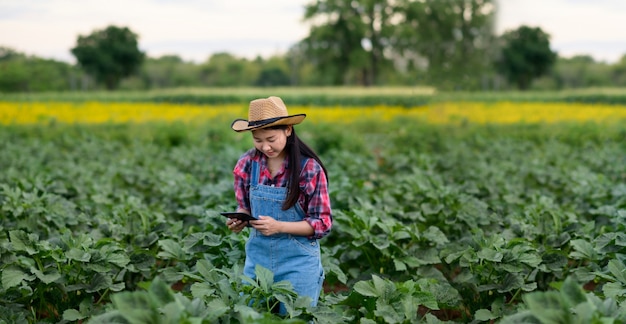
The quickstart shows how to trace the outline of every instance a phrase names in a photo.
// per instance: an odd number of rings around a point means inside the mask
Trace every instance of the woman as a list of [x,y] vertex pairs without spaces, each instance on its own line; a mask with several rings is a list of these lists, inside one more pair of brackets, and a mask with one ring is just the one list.
[[[289,115],[286,107],[281,98],[273,96],[251,101],[249,107],[248,120],[238,119],[231,124],[232,129],[238,132],[251,131],[254,147],[242,155],[233,170],[235,193],[238,205],[237,211],[254,216],[257,220],[249,221],[251,228],[246,246],[246,255],[244,274],[251,278],[255,278],[255,266],[260,265],[272,271],[276,282],[284,280],[290,281],[294,289],[300,296],[309,296],[312,300],[311,306],[317,305],[324,277],[318,240],[330,232],[332,225],[332,218],[326,169],[317,155],[297,137],[294,127],[305,119],[305,114]],[[232,218],[225,223],[234,232],[239,233],[248,223]],[[281,303],[279,313],[286,314],[286,308]]]

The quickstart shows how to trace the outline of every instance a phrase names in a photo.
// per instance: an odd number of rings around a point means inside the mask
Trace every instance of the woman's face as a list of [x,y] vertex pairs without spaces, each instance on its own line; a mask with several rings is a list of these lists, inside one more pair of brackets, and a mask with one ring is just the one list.
[[289,126],[284,129],[261,129],[252,131],[252,134],[255,148],[265,154],[269,158],[283,158],[285,154],[284,149],[286,145],[287,139],[292,134],[292,126]]

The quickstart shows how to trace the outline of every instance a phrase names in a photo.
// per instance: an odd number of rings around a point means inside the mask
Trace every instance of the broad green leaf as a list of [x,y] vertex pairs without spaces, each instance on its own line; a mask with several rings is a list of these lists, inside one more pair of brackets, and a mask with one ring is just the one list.
[[107,289],[113,284],[111,277],[107,275],[99,273],[96,273],[92,278],[90,282],[89,283],[89,287],[85,289],[86,292],[91,293]]
[[31,255],[37,254],[38,250],[37,251],[36,245],[39,240],[39,235],[32,233],[29,234],[23,231],[19,230],[9,231],[9,233],[12,249],[15,251],[23,251]]
[[480,309],[476,311],[474,315],[474,319],[478,321],[489,321],[498,318],[498,316],[493,315],[490,310],[484,309]]
[[[622,247],[626,247],[626,233],[623,233],[619,232],[621,233],[616,233],[615,244],[618,246]],[[624,210],[624,213],[626,213],[626,210]]]
[[184,248],[188,250],[201,243],[205,237],[206,233],[202,232],[200,233],[192,233],[186,236],[183,240],[183,242]]
[[68,259],[77,261],[82,262],[87,262],[91,259],[91,254],[83,250],[77,248],[73,248],[66,252],[66,256]]
[[373,275],[372,278],[373,283],[376,290],[378,292],[379,298],[381,298],[388,301],[391,300],[393,295],[396,290],[395,284],[392,282],[375,275]]
[[407,267],[405,263],[397,259],[394,259],[393,261],[395,270],[398,271],[406,271],[407,269]]
[[334,274],[340,282],[345,284],[348,281],[347,276],[343,270],[338,265],[333,263],[330,263],[324,266],[328,274]]
[[193,316],[187,312],[184,306],[181,302],[173,302],[158,306],[158,311],[161,316],[160,323],[179,323],[183,322],[184,317],[184,324],[201,324],[201,321],[199,319],[195,320]]
[[610,252],[614,252],[615,248],[617,248],[614,243],[617,235],[617,233],[613,232],[609,233],[605,233],[601,235],[594,240],[596,247],[599,251],[607,253]]
[[378,317],[382,318],[384,323],[388,323],[392,324],[397,323],[401,323],[404,318],[403,314],[399,314],[390,304],[385,303],[383,299],[378,299],[376,303],[376,308],[373,313]]
[[371,319],[367,318],[362,318],[360,319],[359,320],[359,324],[378,324],[377,322]]
[[316,319],[317,323],[326,323],[330,324],[339,323],[352,322],[354,318],[345,316],[341,312],[334,307],[327,307],[318,305],[316,309],[313,313],[314,318]]
[[524,296],[524,301],[534,316],[538,318],[543,323],[573,323],[572,315],[568,305],[566,305],[561,297],[560,293],[553,291],[541,292],[530,293]]
[[143,291],[138,291],[136,292],[122,292],[112,295],[111,298],[115,306],[125,318],[131,323],[160,323],[161,314],[155,309],[157,307],[147,293]]
[[615,260],[610,260],[608,264],[608,269],[609,271],[621,284],[626,286],[626,267],[623,263],[619,261],[614,259]]
[[212,233],[206,233],[206,234],[203,240],[203,245],[211,247],[215,247],[223,245],[223,237],[219,235]]
[[438,251],[436,248],[422,248],[424,249],[419,249],[415,256],[416,256],[419,261],[420,265],[429,264],[437,264],[441,263],[441,259],[440,259]]
[[503,257],[503,253],[499,251],[491,249],[485,248],[480,250],[477,254],[478,258],[493,262],[499,262],[501,261]]
[[570,257],[576,259],[597,260],[597,255],[592,244],[586,240],[578,239],[570,242],[575,251],[570,253]]
[[7,267],[2,272],[2,288],[6,289],[17,286],[24,280],[29,276],[20,269],[12,267]]
[[234,311],[240,315],[243,320],[243,323],[253,323],[255,319],[260,319],[261,315],[254,309],[253,308],[246,305],[236,304],[234,307]]
[[273,292],[277,292],[289,294],[293,293],[294,295],[293,287],[291,282],[286,280],[281,280],[283,281],[276,282],[272,284],[271,289]]
[[538,254],[534,253],[525,253],[518,256],[519,263],[520,262],[524,263],[533,268],[538,266],[542,261],[541,257]]
[[422,234],[424,238],[438,245],[443,245],[447,243],[449,243],[449,241],[445,234],[440,228],[433,226],[429,226],[427,230]]
[[514,264],[502,264],[497,267],[499,269],[505,270],[506,272],[513,273],[517,273],[526,271],[528,268],[529,267],[518,263]]
[[51,270],[50,271],[45,273],[35,268],[30,268],[31,272],[40,280],[45,284],[49,284],[56,281],[61,278],[61,274],[55,269]]
[[191,293],[194,298],[204,298],[208,296],[212,296],[215,294],[216,290],[217,289],[213,288],[211,284],[204,282],[200,282],[192,284],[191,288]]
[[126,287],[125,283],[123,282],[117,282],[119,283],[115,283],[109,286],[109,290],[116,292],[124,290]]
[[370,243],[369,233],[364,231],[359,235],[355,237],[350,243],[354,246],[358,248],[369,243]]
[[614,282],[610,282],[603,285],[602,290],[605,295],[607,298],[611,298],[615,300],[619,300],[625,297],[626,297],[626,286],[620,283]]
[[268,293],[270,292],[270,288],[274,282],[274,275],[272,271],[260,265],[256,265],[255,268],[255,274],[260,287],[264,293]]
[[371,242],[377,249],[382,250],[386,249],[390,246],[390,242],[389,238],[385,235],[380,234],[382,235],[377,235],[370,238]]
[[92,263],[86,263],[82,265],[81,266],[85,268],[87,270],[99,273],[105,273],[105,274],[110,272],[114,269],[113,268],[110,264],[106,263],[96,263],[90,262]]
[[222,298],[223,300],[234,299],[240,297],[240,292],[235,290],[232,285],[231,280],[230,278],[224,278],[220,280],[219,280],[217,284],[218,287],[217,291]]
[[535,282],[530,282],[532,283],[527,283],[523,284],[521,288],[522,290],[527,292],[534,291],[537,289],[537,283]]
[[459,251],[444,251],[441,253],[446,255],[444,259],[446,263],[450,264],[471,250],[472,249],[467,248],[467,249]]
[[417,268],[427,263],[425,262],[421,262],[424,260],[421,260],[414,256],[406,256],[401,258],[400,258],[399,262],[400,261],[407,265],[408,267],[413,268]]
[[405,239],[409,239],[411,238],[411,234],[404,230],[399,230],[392,233],[394,242],[395,241],[397,241]]
[[411,295],[403,295],[401,299],[402,311],[405,319],[410,320],[411,320],[412,323],[416,318],[419,308],[420,305],[418,300]]
[[282,294],[274,294],[274,296],[278,301],[283,303],[288,313],[289,317],[296,317],[302,315],[302,310],[300,309],[307,307],[311,302],[311,298],[309,297],[293,298],[290,296]]
[[63,312],[63,319],[67,321],[76,321],[81,320],[87,317],[86,315],[82,315],[78,310],[72,309],[68,309]]
[[379,297],[379,293],[373,283],[374,282],[368,281],[358,281],[358,282],[354,284],[354,290],[360,294],[364,296],[373,297]]
[[498,292],[503,293],[515,290],[521,288],[524,284],[524,279],[522,275],[521,274],[507,273],[498,288]]
[[205,319],[210,322],[219,322],[219,318],[230,311],[230,307],[224,302],[224,300],[216,298],[207,303],[206,306],[210,311],[208,317]]
[[168,304],[174,301],[174,297],[173,293],[166,283],[159,277],[155,277],[150,286],[149,290],[150,296],[157,300],[160,305]]
[[165,239],[163,240],[159,240],[158,244],[162,250],[156,256],[161,257],[167,259],[182,260],[186,260],[186,254],[183,250],[179,242],[169,239]]
[[184,273],[180,271],[175,267],[166,267],[159,274],[161,278],[167,282],[176,282],[183,279],[184,277]]
[[459,264],[463,267],[470,267],[474,265],[479,263],[481,259],[479,258],[477,252],[471,249],[467,249],[469,250],[464,251],[459,261]]
[[443,205],[439,204],[424,203],[420,205],[422,213],[428,216],[438,214],[444,207]]
[[124,267],[130,263],[130,259],[126,254],[122,253],[113,253],[106,256],[106,261],[110,263],[114,264],[120,267]]
[[548,253],[544,255],[543,254],[543,258],[542,262],[547,268],[548,269],[552,271],[560,271],[567,264],[568,260],[568,258],[562,253],[558,253],[554,252],[552,253]]
[[215,267],[209,260],[201,259],[203,260],[198,260],[198,262],[196,262],[196,269],[201,276],[205,278],[210,278],[211,276],[211,272]]
[[418,305],[422,305],[432,310],[440,310],[439,303],[444,304],[450,305],[454,305],[459,299],[458,292],[451,287],[448,286],[438,292],[439,295],[435,296],[431,292],[423,291],[414,292],[413,296],[414,302]]

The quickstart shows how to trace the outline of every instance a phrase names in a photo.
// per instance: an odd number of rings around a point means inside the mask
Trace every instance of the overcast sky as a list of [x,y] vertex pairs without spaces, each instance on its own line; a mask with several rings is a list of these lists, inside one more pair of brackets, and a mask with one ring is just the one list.
[[[168,54],[176,54],[188,61],[203,62],[214,52],[227,52],[242,57],[252,58],[258,55],[266,56],[283,53],[292,45],[307,35],[309,27],[301,22],[305,4],[312,0],[82,0],[0,0],[0,46],[4,46],[29,55],[74,62],[69,49],[75,45],[78,35],[86,35],[110,25],[126,26],[139,35],[140,48],[152,57]],[[551,36],[551,47],[562,56],[581,54],[592,55],[595,59],[612,63],[617,61],[626,51],[626,0],[500,0],[497,27],[498,33],[524,25],[539,27]]]

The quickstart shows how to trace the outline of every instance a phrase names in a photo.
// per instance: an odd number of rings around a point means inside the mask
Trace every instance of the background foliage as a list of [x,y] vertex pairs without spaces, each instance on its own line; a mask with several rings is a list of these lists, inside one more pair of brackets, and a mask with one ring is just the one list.
[[[185,62],[175,54],[143,59],[139,49],[140,37],[123,26],[106,26],[87,35],[78,36],[74,52],[78,65],[27,56],[14,49],[0,48],[0,92],[74,91],[78,90],[121,89],[139,90],[184,87],[297,86],[420,86],[433,87],[441,91],[461,91],[527,89],[561,89],[610,86],[624,86],[626,79],[626,59],[613,63],[597,62],[588,56],[556,57],[549,50],[550,34],[533,26],[521,26],[497,36],[494,31],[494,23],[497,13],[494,0],[414,1],[363,0],[351,1],[324,0],[309,2],[302,18],[311,24],[309,34],[297,43],[286,53],[270,57],[242,58],[226,53],[213,53],[203,62]],[[533,29],[539,37],[512,37]]]

